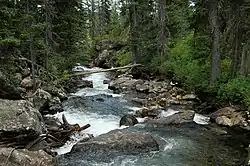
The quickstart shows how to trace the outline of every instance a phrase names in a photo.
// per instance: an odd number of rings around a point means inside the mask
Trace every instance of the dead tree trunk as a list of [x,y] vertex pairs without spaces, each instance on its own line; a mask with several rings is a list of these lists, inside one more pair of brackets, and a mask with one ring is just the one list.
[[135,65],[137,63],[138,53],[139,55],[138,46],[138,37],[137,26],[138,28],[137,23],[137,4],[136,0],[130,0],[129,13],[130,30],[131,38],[131,51],[132,61]]
[[212,45],[212,62],[211,69],[212,67],[211,74],[211,79],[212,81],[216,81],[219,78],[220,74],[220,63],[221,59],[220,54],[220,34],[218,18],[218,1],[216,0],[210,0],[209,3],[209,19],[211,28],[212,40],[213,40]]
[[248,72],[247,74],[247,64],[249,55],[248,57],[247,43],[246,45],[246,42],[243,46],[242,54],[241,59],[240,74],[243,76],[247,76]]
[[158,0],[158,13],[159,25],[158,42],[158,51],[159,55],[164,56],[165,54],[165,47],[167,39],[169,32],[168,28],[166,24],[166,19],[167,21],[166,16],[167,18],[166,11],[166,0]]

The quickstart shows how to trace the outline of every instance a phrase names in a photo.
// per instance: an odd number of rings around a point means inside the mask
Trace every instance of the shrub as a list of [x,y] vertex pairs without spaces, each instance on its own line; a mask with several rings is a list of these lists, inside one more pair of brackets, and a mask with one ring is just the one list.
[[199,60],[193,58],[193,53],[191,43],[193,39],[193,34],[189,34],[186,38],[177,41],[173,48],[172,47],[170,51],[170,55],[168,58],[157,60],[161,61],[161,65],[157,65],[159,66],[158,68],[160,72],[161,73],[169,77],[169,75],[173,79],[178,82],[181,82],[183,86],[190,90],[196,90],[203,89],[207,87],[209,83],[209,71],[208,66],[209,68],[209,64],[201,64]]
[[226,83],[225,84],[221,84],[218,91],[218,95],[217,98],[222,101],[227,101],[233,103],[240,103],[246,105],[250,110],[250,80],[249,78],[241,77],[236,77],[238,78],[231,79]]
[[117,65],[120,66],[124,66],[129,64],[130,62],[131,64],[131,54],[128,48],[124,47],[126,48],[123,48],[116,53],[117,59]]

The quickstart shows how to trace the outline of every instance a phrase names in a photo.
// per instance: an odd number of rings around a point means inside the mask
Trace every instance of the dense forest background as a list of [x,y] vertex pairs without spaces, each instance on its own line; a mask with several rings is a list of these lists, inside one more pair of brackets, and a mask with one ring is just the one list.
[[250,109],[250,27],[250,0],[177,0],[173,1],[159,0],[69,0],[0,0],[0,70],[15,82],[15,74],[29,66],[32,71],[32,75],[36,76],[45,81],[60,85],[68,76],[68,70],[77,63],[86,64],[100,55],[98,45],[104,41],[111,43],[116,46],[110,56],[115,66],[121,66],[133,63],[140,63],[144,65],[149,73],[177,81],[188,90],[194,91],[202,97],[222,103],[240,104]]

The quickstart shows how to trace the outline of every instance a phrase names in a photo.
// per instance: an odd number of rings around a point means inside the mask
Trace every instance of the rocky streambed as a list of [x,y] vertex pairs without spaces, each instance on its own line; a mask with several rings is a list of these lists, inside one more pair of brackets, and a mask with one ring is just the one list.
[[[195,94],[186,92],[170,81],[134,79],[130,73],[124,73],[114,78],[107,73],[95,73],[74,81],[70,88],[75,88],[66,100],[62,92],[48,89],[40,91],[32,97],[34,106],[29,101],[21,100],[12,101],[4,99],[0,101],[1,107],[1,118],[0,133],[3,144],[0,152],[1,164],[18,165],[53,165],[72,166],[76,165],[87,166],[106,165],[115,166],[126,165],[130,166],[191,165],[242,165],[247,163],[247,152],[246,148],[249,144],[247,132],[241,128],[248,128],[247,116],[237,108],[227,107],[205,116],[197,113],[205,107]],[[60,137],[56,135],[52,137],[40,140],[38,144],[32,144],[33,140],[44,134],[53,133],[59,129],[71,131],[63,142],[56,147],[49,143],[50,139],[61,138],[66,135],[60,132]],[[79,66],[73,70],[97,70]],[[91,126],[81,130],[87,123]],[[57,153],[56,157],[52,158],[48,153],[52,155]]]
[[[243,143],[233,131],[229,129],[223,121],[221,122],[222,126],[212,123],[213,119],[226,115],[222,113],[210,117],[195,113],[201,103],[197,96],[193,94],[188,94],[183,90],[170,82],[162,81],[149,81],[134,79],[129,74],[121,75],[112,80],[109,80],[110,76],[106,73],[96,73],[83,79],[93,81],[93,88],[84,88],[72,95],[64,104],[65,112],[63,112],[67,118],[72,123],[89,123],[92,125],[84,132],[93,133],[95,137],[86,142],[77,136],[74,140],[68,142],[64,147],[57,149],[60,154],[57,158],[59,165],[80,165],[84,166],[99,165],[108,165],[112,166],[125,165],[131,166],[168,165],[243,165],[247,157],[247,152],[245,148],[247,142]],[[239,120],[243,116],[238,115]]]

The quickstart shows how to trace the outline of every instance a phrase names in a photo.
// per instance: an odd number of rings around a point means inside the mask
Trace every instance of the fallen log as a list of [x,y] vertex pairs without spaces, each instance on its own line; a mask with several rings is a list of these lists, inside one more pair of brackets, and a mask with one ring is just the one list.
[[[90,124],[85,125],[81,127],[80,126],[79,124],[73,124],[73,125],[68,122],[64,114],[63,113],[62,118],[63,123],[59,124],[57,123],[53,123],[52,120],[48,120],[47,129],[48,130],[47,139],[46,141],[48,142],[50,146],[56,148],[54,147],[59,147],[66,143],[70,138],[70,136],[74,133],[80,132],[90,127]],[[55,120],[56,122],[56,119]],[[45,122],[46,124],[46,121]]]
[[88,124],[87,125],[80,127],[81,128],[77,131],[79,132],[88,128],[92,125]]
[[108,69],[103,69],[99,70],[89,71],[78,72],[71,75],[70,75],[71,77],[75,76],[86,75],[95,73],[106,72],[118,70],[130,68],[142,66],[141,64],[133,64],[135,65],[130,65],[119,67]]

